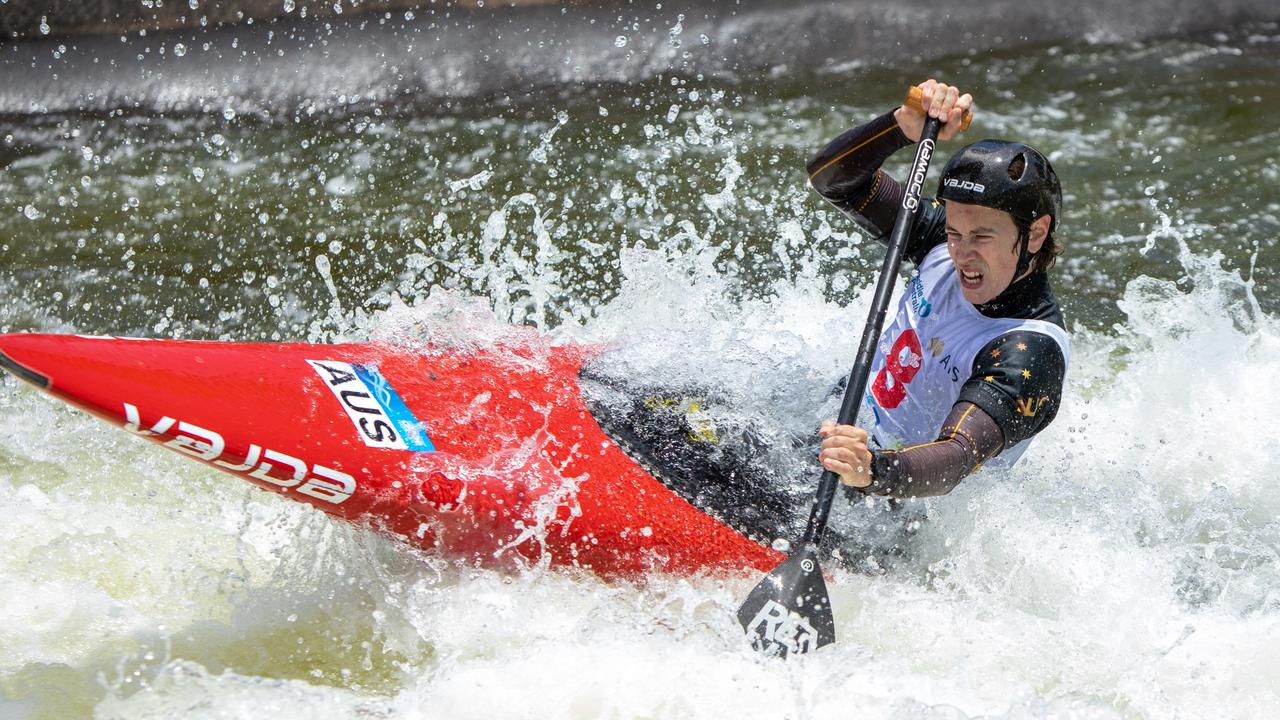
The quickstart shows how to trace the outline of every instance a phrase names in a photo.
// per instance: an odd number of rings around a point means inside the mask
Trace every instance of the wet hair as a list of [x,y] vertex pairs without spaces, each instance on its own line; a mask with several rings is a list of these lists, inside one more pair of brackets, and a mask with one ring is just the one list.
[[[1055,265],[1057,257],[1062,254],[1065,248],[1055,237],[1056,230],[1051,228],[1048,232],[1040,250],[1030,256],[1030,266],[1033,271],[1046,271]],[[1018,238],[1014,249],[1017,253],[1024,243],[1029,243],[1032,221],[1010,216],[1018,230]]]

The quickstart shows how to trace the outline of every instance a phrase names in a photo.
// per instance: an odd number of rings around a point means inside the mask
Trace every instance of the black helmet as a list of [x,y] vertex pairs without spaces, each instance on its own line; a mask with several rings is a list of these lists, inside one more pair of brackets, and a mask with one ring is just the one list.
[[1021,143],[988,139],[969,144],[952,156],[945,167],[941,176],[938,195],[940,199],[989,207],[1007,212],[1016,219],[1029,223],[1046,214],[1052,215],[1050,234],[1057,228],[1062,200],[1062,194],[1058,178],[1047,158],[1034,148]]

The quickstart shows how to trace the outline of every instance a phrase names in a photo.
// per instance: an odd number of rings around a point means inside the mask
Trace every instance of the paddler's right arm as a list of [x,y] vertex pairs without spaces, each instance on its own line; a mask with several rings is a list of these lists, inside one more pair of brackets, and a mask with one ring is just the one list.
[[1012,331],[997,338],[983,348],[975,360],[972,372],[934,441],[895,450],[869,448],[867,431],[853,426],[825,423],[820,431],[823,441],[819,457],[825,468],[841,474],[841,481],[866,493],[901,498],[931,497],[949,493],[966,477],[1003,451],[1043,431],[1055,418],[1062,398],[1066,364],[1060,345],[1046,334],[1029,331]]
[[[814,189],[826,200],[841,210],[878,241],[885,243],[900,209],[905,192],[900,184],[880,168],[893,153],[917,142],[924,122],[924,114],[905,107],[900,107],[863,125],[845,132],[825,146],[807,165],[809,180]],[[913,232],[907,240],[904,256],[917,265],[929,250],[945,241],[945,215],[937,200],[923,204]],[[960,95],[956,88],[930,80],[921,85],[926,111],[935,104],[951,118],[956,120],[971,107],[972,99],[968,94]],[[958,133],[960,122],[948,122],[939,138],[948,139]]]
[[901,498],[929,497],[947,494],[962,480],[1003,449],[1005,440],[1000,428],[989,415],[972,403],[964,402],[955,404],[938,437],[935,441],[895,451],[869,449],[867,432],[859,427],[825,422],[819,431],[823,441],[819,459],[824,468],[840,474],[841,482],[865,493]]

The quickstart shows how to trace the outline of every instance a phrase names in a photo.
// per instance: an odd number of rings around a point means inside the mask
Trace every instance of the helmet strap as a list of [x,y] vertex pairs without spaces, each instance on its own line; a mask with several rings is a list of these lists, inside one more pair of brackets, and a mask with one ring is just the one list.
[[1019,227],[1018,248],[1019,257],[1014,274],[1014,280],[1021,278],[1030,266],[1032,257],[1029,251],[1030,229],[1029,227]]

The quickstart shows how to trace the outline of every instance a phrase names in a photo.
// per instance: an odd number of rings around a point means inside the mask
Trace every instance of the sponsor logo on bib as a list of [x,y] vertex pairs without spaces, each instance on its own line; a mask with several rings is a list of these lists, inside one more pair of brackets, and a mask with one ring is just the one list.
[[911,305],[918,317],[922,319],[928,316],[932,312],[933,306],[924,295],[923,279],[917,273],[910,283],[909,294]]

